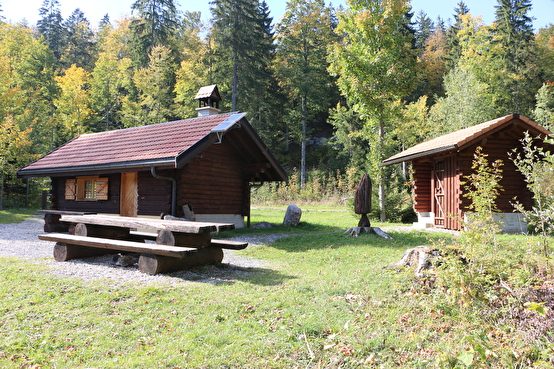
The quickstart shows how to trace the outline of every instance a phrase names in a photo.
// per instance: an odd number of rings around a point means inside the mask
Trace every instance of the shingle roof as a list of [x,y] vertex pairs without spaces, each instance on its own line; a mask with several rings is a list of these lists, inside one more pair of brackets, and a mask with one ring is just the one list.
[[177,165],[178,157],[192,148],[211,134],[212,130],[228,119],[241,119],[245,114],[227,113],[132,128],[81,135],[17,172],[19,175],[44,174],[77,168],[96,168],[101,169],[156,165]]
[[391,157],[382,162],[382,165],[390,165],[399,163],[430,155],[459,149],[474,141],[485,137],[508,124],[514,119],[518,119],[528,126],[526,127],[545,135],[551,134],[551,132],[526,117],[515,114],[511,114],[506,116],[453,132],[421,143]]

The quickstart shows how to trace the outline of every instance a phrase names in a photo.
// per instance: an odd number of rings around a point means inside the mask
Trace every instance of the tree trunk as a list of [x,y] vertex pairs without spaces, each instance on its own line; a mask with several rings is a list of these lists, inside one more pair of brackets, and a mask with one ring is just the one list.
[[236,52],[235,52],[233,56],[233,71],[232,92],[232,110],[233,112],[237,111],[237,101],[238,79],[238,64]]
[[302,127],[301,150],[301,188],[304,188],[306,181],[306,151],[307,129],[307,111],[306,96],[302,96]]
[[[385,197],[385,177],[384,172],[381,168],[379,173],[380,178],[379,185],[379,195],[380,217],[380,222],[386,222]],[[383,150],[384,144],[385,133],[384,132],[384,122],[380,119],[379,126],[379,137],[381,145],[381,150]]]
[[[3,210],[3,206],[4,188],[4,175],[3,170],[2,172],[0,178],[0,210]],[[4,167],[0,168],[2,170],[4,169],[2,168]]]

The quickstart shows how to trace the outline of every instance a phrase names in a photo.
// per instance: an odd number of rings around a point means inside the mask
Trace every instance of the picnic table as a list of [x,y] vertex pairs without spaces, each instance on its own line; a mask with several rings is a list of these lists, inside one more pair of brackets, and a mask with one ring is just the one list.
[[56,242],[54,249],[54,260],[59,261],[65,261],[73,259],[118,252],[139,253],[138,266],[140,271],[152,275],[186,269],[196,266],[221,262],[223,258],[223,249],[244,249],[249,244],[242,242],[212,239],[212,233],[235,229],[233,224],[144,218],[103,215],[76,215],[68,214],[60,216],[62,221],[70,224],[68,233],[53,233],[38,235],[39,239]]

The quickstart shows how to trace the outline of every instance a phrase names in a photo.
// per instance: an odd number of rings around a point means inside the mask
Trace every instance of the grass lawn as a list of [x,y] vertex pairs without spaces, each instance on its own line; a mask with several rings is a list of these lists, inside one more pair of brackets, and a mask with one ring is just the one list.
[[37,209],[31,208],[19,208],[15,209],[5,210],[0,210],[0,224],[13,223],[18,223],[23,221],[37,213]]
[[[219,283],[184,281],[180,285],[114,286],[109,281],[89,282],[78,279],[53,277],[44,266],[13,258],[2,258],[0,297],[0,368],[323,368],[408,367],[415,368],[472,367],[473,363],[485,363],[484,367],[518,367],[531,357],[530,350],[512,327],[498,323],[499,319],[484,318],[475,311],[450,304],[438,292],[426,293],[425,288],[416,282],[411,269],[397,271],[386,266],[398,260],[407,248],[451,238],[447,233],[413,231],[409,232],[389,232],[395,240],[386,240],[374,235],[347,236],[344,229],[357,224],[357,217],[349,211],[324,211],[320,210],[304,210],[301,224],[295,228],[281,226],[271,229],[248,229],[234,231],[230,234],[285,233],[289,236],[267,246],[248,247],[239,254],[266,261],[268,265]],[[253,209],[252,222],[281,222],[285,210]],[[514,237],[505,240],[513,243]]]

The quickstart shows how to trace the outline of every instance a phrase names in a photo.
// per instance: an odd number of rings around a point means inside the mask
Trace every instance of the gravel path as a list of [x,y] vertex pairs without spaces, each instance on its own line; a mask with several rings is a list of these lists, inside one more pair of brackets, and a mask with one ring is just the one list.
[[[48,266],[53,274],[60,277],[77,277],[86,280],[111,279],[115,284],[138,283],[168,283],[174,285],[195,282],[224,283],[232,283],[238,276],[254,272],[261,269],[270,269],[269,264],[264,261],[237,255],[231,250],[224,250],[224,258],[221,265],[215,266],[201,266],[188,271],[152,276],[139,272],[137,266],[123,267],[114,265],[112,261],[113,256],[109,255],[65,262],[55,262],[52,255],[54,242],[38,240],[37,235],[43,233],[44,220],[38,215],[22,223],[0,224],[0,256],[19,257]],[[233,238],[233,240],[249,242],[249,247],[273,242],[284,235],[262,235],[251,237],[244,236]]]

